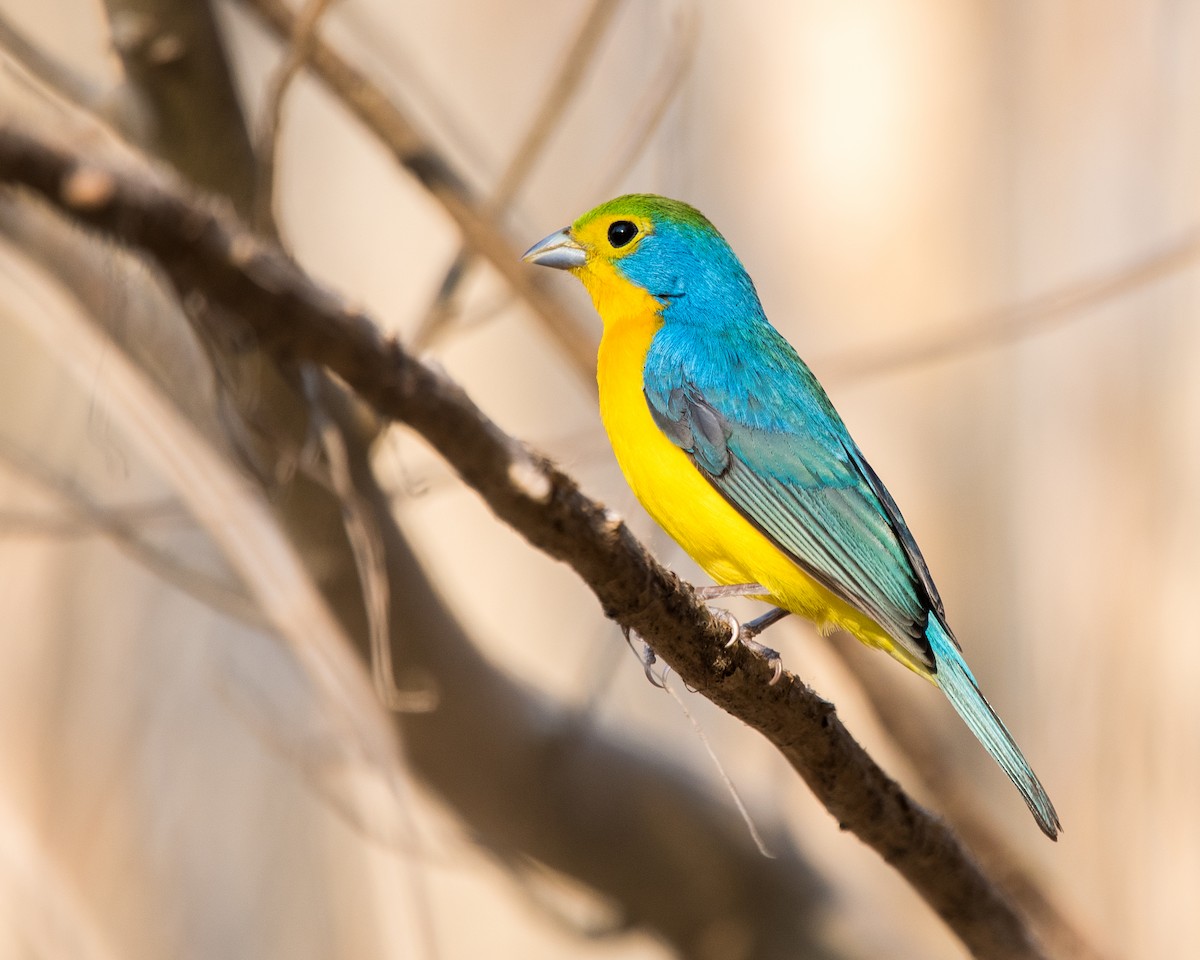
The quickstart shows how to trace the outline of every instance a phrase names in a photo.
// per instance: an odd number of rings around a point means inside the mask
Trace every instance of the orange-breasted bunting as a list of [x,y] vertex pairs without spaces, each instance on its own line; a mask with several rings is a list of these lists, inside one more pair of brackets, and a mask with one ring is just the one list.
[[1054,840],[1062,825],[1048,796],[1006,728],[981,693],[946,622],[943,605],[923,557],[893,498],[861,453],[819,382],[783,336],[767,320],[750,277],[723,237],[699,211],[680,201],[645,194],[619,197],[584,214],[569,227],[548,236],[524,254],[527,261],[573,272],[588,290],[605,326],[597,360],[601,415],[621,469],[646,511],[721,585],[753,584],[756,597],[814,621],[823,630],[842,628],[868,645],[880,648],[940,688],[970,729],[1016,785],[1044,833]]

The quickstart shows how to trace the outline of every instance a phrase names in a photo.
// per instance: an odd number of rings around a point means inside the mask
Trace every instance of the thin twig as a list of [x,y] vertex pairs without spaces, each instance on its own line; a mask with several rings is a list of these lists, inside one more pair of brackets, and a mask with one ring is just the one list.
[[[353,485],[344,437],[324,407],[321,378],[314,367],[306,366],[299,372],[312,418],[311,426],[325,454],[328,472],[320,481],[327,483],[340,501],[347,538],[361,584],[370,637],[372,675],[380,701],[391,710],[399,709],[405,700],[396,687],[389,638],[389,599],[381,542]],[[309,0],[297,18],[286,56],[269,83],[264,120],[259,137],[256,217],[254,226],[262,233],[278,235],[273,206],[276,157],[283,101],[291,85],[311,54],[320,20],[329,7],[330,0]]]
[[[466,245],[485,258],[529,307],[553,341],[557,342],[584,382],[594,386],[593,370],[596,339],[572,318],[572,310],[541,286],[519,260],[519,249],[482,210],[459,174],[371,79],[339,55],[330,45],[315,37],[308,64],[318,78],[340,98],[354,117],[390,150],[396,159],[425,189],[456,224]],[[242,0],[243,4],[260,16],[281,38],[293,35],[296,16],[279,0]]]
[[[596,197],[607,197],[616,192],[629,170],[642,156],[652,141],[654,134],[677,95],[692,63],[698,38],[699,17],[693,0],[686,0],[678,9],[673,34],[664,46],[664,57],[631,113],[633,120],[624,127],[624,138],[598,168],[604,172],[600,187],[590,192]],[[462,281],[462,274],[455,274],[453,266],[445,277],[430,311],[418,326],[411,340],[415,350],[431,345],[451,313],[447,298]],[[480,326],[513,304],[513,296],[506,291],[457,320],[456,329],[463,330]],[[590,382],[594,377],[594,370],[577,371]]]
[[583,20],[572,42],[563,56],[561,67],[546,89],[546,94],[533,121],[495,187],[489,202],[489,211],[494,214],[504,210],[517,195],[558,123],[578,91],[591,66],[600,44],[621,4],[621,0],[593,0],[593,4]]
[[825,379],[853,382],[877,378],[927,364],[956,359],[980,351],[1015,343],[1051,330],[1089,310],[1126,295],[1194,264],[1200,257],[1200,230],[1192,230],[1174,243],[1135,262],[1039,296],[1019,306],[1002,308],[949,324],[946,328],[921,337],[904,336],[891,343],[876,343],[861,349],[843,351],[813,363]]
[[600,197],[609,197],[619,189],[623,179],[649,146],[668,109],[677,97],[692,64],[699,36],[699,17],[694,0],[685,0],[676,10],[672,34],[666,44],[664,57],[631,114],[634,118],[625,127],[625,136],[599,168],[605,174],[600,186],[595,192]]
[[256,192],[252,225],[262,233],[277,235],[274,209],[277,150],[282,121],[283,102],[294,80],[309,57],[320,20],[327,10],[331,0],[308,0],[296,19],[283,60],[266,85],[266,99],[263,119],[257,139],[257,159]]
[[149,181],[90,165],[84,156],[54,148],[10,128],[0,128],[0,182],[25,186],[78,221],[153,256],[184,298],[200,296],[252,328],[262,349],[274,356],[325,364],[382,416],[403,421],[422,434],[503,519],[545,553],[570,565],[592,589],[607,614],[643,636],[686,683],[770,739],[834,817],[888,861],[940,915],[976,956],[984,958],[1041,958],[1025,921],[943,822],[913,801],[885,774],[842,725],[833,707],[792,675],[770,686],[771,665],[745,648],[725,649],[729,627],[715,618],[676,577],[657,564],[616,516],[581,493],[572,479],[504,433],[449,378],[414,359],[365,316],[315,284],[281,252],[206,205]]
[[111,104],[114,99],[112,89],[90,80],[64,62],[51,56],[39,46],[33,43],[0,11],[0,51],[32,81],[36,81],[40,89],[51,92],[67,102],[91,112],[102,113],[106,104]]
[[338,11],[339,20],[353,36],[356,60],[362,62],[369,58],[380,66],[381,81],[400,102],[414,105],[422,117],[428,118],[429,127],[452,155],[461,157],[465,168],[477,177],[492,177],[501,166],[492,137],[464,122],[450,101],[444,81],[435,74],[432,78],[423,71],[423,55],[441,56],[441,52],[424,43],[421,35],[403,31],[410,25],[408,19],[395,17],[395,10],[383,5],[344,3]]
[[[186,565],[173,554],[150,543],[140,536],[137,528],[138,518],[145,515],[142,509],[107,508],[93,502],[84,491],[66,477],[59,475],[8,440],[0,437],[0,462],[11,471],[56,498],[70,516],[58,519],[58,529],[47,525],[50,518],[25,518],[41,520],[41,528],[26,526],[24,530],[59,535],[66,532],[101,534],[150,574],[170,584],[199,602],[249,626],[261,628],[267,623],[261,612],[239,585],[218,579]],[[16,517],[0,522],[5,527]]]
[[371,515],[354,485],[345,438],[328,412],[322,392],[325,383],[316,366],[306,364],[300,374],[312,418],[311,426],[325,454],[328,473],[320,478],[336,495],[341,508],[344,526],[361,587],[368,628],[372,675],[380,702],[393,711],[400,709],[405,699],[396,687],[390,640],[390,599],[386,574],[386,559],[379,534],[371,522]]
[[[591,383],[594,371],[594,343],[566,320],[570,311],[504,259],[513,249],[494,225],[481,215],[459,180],[440,157],[430,152],[411,124],[374,84],[343,61],[331,48],[318,44],[313,57],[314,70],[376,137],[386,144],[406,167],[418,177],[458,223],[466,243],[490,261],[518,295],[526,300],[555,340],[563,346],[583,382]],[[1141,287],[1191,262],[1200,252],[1200,236],[1194,234],[1179,245],[1100,281],[1090,281],[1040,297],[1023,307],[993,311],[955,327],[955,332],[936,334],[914,343],[910,337],[891,345],[844,352],[813,363],[826,378],[850,381],[885,375],[910,366],[929,363],[1031,336],[1074,314]],[[295,18],[279,0],[241,0],[284,36],[289,33]],[[680,77],[688,64],[686,57],[679,62]],[[658,101],[664,111],[670,99]]]
[[[487,214],[498,220],[514,199],[581,84],[613,17],[620,6],[620,0],[594,0],[592,5],[561,61],[561,67],[546,88],[546,93],[532,122],[494,188],[487,205]],[[430,344],[455,313],[454,306],[455,295],[470,267],[470,249],[463,247],[456,254],[444,274],[433,301],[411,335],[412,349],[419,352]]]

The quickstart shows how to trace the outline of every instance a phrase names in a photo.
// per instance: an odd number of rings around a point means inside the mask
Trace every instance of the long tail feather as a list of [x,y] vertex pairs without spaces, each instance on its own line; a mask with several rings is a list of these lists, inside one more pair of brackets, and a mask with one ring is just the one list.
[[981,693],[971,672],[962,658],[953,639],[935,615],[931,616],[926,633],[937,661],[937,672],[933,678],[963,720],[992,757],[996,760],[1019,790],[1042,831],[1051,839],[1057,839],[1061,824],[1052,802],[1007,729]]

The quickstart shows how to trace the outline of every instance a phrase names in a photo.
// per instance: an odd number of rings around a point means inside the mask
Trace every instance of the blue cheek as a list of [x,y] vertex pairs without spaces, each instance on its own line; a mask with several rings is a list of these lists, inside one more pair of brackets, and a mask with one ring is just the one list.
[[763,319],[761,309],[752,286],[741,264],[719,235],[668,226],[646,236],[631,253],[614,261],[615,267],[626,279],[658,299],[664,306],[664,320],[703,326],[715,330],[733,324]]
[[688,274],[705,269],[696,259],[695,254],[683,240],[671,233],[654,233],[646,237],[634,252],[616,262],[617,268],[633,283],[661,299],[677,298],[686,292]]

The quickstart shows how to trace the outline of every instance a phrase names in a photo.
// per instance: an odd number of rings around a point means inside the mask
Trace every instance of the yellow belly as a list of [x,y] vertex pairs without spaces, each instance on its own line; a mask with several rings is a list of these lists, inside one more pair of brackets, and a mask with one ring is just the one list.
[[893,643],[881,627],[807,576],[801,568],[738,513],[654,423],[644,395],[643,368],[650,341],[660,325],[656,302],[647,296],[644,303],[623,303],[619,312],[611,300],[604,305],[605,329],[599,352],[598,377],[601,415],[619,465],[629,484],[647,511],[718,584],[761,583],[767,591],[760,599],[810,619],[824,631],[842,627],[867,644],[884,649],[921,674],[928,673]]

